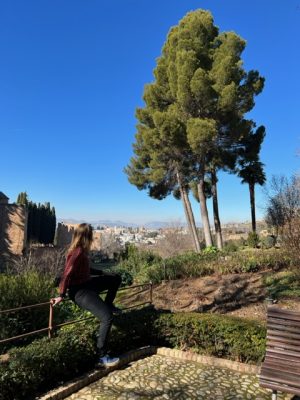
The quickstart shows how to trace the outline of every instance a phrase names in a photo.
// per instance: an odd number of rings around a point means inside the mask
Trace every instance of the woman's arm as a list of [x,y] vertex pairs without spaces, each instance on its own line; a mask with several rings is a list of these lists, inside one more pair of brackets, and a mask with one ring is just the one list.
[[50,301],[50,302],[53,306],[58,304],[63,301],[63,297],[59,296],[55,298],[51,298]]
[[59,286],[59,289],[60,297],[64,297],[69,286],[70,278],[74,270],[74,267],[78,258],[81,253],[81,248],[79,247],[75,249],[74,250],[69,258],[66,263],[64,272],[61,279]]

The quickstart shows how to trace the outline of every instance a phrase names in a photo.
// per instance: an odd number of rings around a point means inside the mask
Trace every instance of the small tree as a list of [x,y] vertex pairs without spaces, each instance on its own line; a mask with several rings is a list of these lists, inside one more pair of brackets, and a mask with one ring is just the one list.
[[285,247],[293,251],[293,253],[299,257],[300,251],[300,230],[299,226],[300,220],[300,180],[299,176],[294,176],[289,179],[283,176],[272,178],[270,188],[266,192],[267,196],[266,221],[268,225],[274,228],[276,236],[281,235]]
[[152,247],[152,250],[158,253],[161,257],[166,258],[172,257],[182,253],[193,249],[192,243],[192,239],[190,234],[186,233],[184,229],[178,226],[177,227],[173,226],[175,227],[170,228],[163,233],[163,237],[157,241],[156,245]]
[[266,181],[266,178],[264,170],[264,165],[259,158],[260,149],[265,136],[265,128],[261,125],[254,133],[253,130],[254,124],[251,122],[249,126],[249,131],[241,141],[241,146],[238,151],[239,153],[238,161],[239,165],[238,171],[238,175],[241,179],[241,182],[248,184],[250,197],[251,216],[252,226],[252,232],[256,233],[256,223],[255,200],[255,185],[264,185]]
[[19,205],[23,205],[28,206],[29,201],[27,192],[26,191],[24,192],[19,193],[19,194],[17,198],[17,204]]

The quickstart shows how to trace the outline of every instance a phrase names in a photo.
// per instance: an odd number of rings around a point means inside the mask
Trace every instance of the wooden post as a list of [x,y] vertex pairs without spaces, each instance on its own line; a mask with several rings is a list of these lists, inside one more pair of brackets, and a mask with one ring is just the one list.
[[53,306],[51,302],[50,301],[49,316],[49,320],[48,333],[48,337],[50,340],[52,336],[53,324]]
[[153,298],[153,284],[151,280],[150,282],[150,304],[152,304]]

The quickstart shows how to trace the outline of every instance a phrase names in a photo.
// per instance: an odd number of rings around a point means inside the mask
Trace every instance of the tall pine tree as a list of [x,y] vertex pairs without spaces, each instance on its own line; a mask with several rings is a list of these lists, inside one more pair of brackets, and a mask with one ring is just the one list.
[[[154,71],[155,81],[146,86],[144,94],[145,107],[137,110],[138,125],[134,149],[135,155],[125,171],[129,177],[129,181],[141,189],[148,189],[151,196],[151,190],[157,194],[157,188],[163,188],[166,195],[179,188],[182,199],[191,182],[195,182],[197,187],[205,239],[207,247],[212,244],[205,192],[205,175],[210,174],[214,204],[214,216],[216,231],[219,236],[218,246],[222,246],[220,223],[217,196],[217,171],[221,168],[231,168],[235,161],[233,148],[239,143],[244,132],[240,128],[245,113],[251,110],[254,105],[254,97],[261,92],[265,80],[255,71],[246,72],[242,67],[241,55],[246,42],[233,32],[220,33],[215,25],[211,14],[203,10],[197,10],[186,15],[169,33]],[[192,210],[185,205],[186,215],[192,215]]]

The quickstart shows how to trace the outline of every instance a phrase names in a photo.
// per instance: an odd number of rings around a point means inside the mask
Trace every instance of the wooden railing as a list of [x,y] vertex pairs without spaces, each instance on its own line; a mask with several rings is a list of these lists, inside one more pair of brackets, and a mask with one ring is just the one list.
[[[9,313],[14,312],[18,312],[23,310],[49,306],[49,320],[48,327],[18,335],[16,336],[3,339],[0,340],[0,344],[5,343],[37,334],[45,332],[48,332],[48,337],[51,338],[54,330],[66,325],[74,324],[95,318],[94,316],[78,319],[55,325],[53,324],[54,314],[54,305],[49,301],[43,303],[8,309],[4,310],[0,310],[0,316]],[[152,299],[153,285],[151,281],[149,283],[120,288],[117,292],[139,288],[143,288],[135,293],[134,291],[134,296],[149,290],[149,301],[141,303],[135,304],[133,306],[125,307],[124,306],[123,310],[127,310],[148,304],[152,304]],[[105,293],[104,291],[100,293]],[[59,309],[59,307],[56,308]]]

